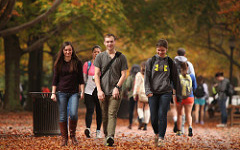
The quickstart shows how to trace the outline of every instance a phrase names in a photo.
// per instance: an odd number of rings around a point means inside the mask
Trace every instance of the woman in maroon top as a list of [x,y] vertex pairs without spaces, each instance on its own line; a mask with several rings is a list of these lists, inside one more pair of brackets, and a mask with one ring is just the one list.
[[69,112],[70,118],[69,125],[70,137],[74,145],[78,144],[76,137],[76,131],[78,116],[78,110],[79,98],[83,100],[84,94],[84,82],[83,77],[82,64],[81,62],[78,58],[71,43],[69,42],[64,42],[59,52],[58,52],[56,60],[54,64],[54,73],[52,87],[52,94],[51,99],[58,102],[59,110],[59,124],[61,132],[62,137],[61,146],[63,146],[67,145],[68,138],[67,117],[67,107],[69,104]]

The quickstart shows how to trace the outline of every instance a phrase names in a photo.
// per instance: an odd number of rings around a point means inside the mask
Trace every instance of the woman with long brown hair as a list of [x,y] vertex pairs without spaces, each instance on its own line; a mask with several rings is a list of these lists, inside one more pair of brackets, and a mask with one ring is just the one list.
[[67,108],[69,105],[69,117],[70,115],[69,126],[70,136],[73,145],[77,145],[78,143],[76,137],[76,130],[78,118],[78,110],[79,98],[83,99],[84,95],[84,84],[82,67],[82,63],[78,58],[71,43],[72,42],[64,42],[62,46],[57,55],[56,62],[55,60],[54,67],[54,73],[52,87],[52,94],[51,99],[56,102],[58,102],[59,110],[59,124],[61,132],[62,137],[61,146],[66,146],[68,141],[68,137],[67,118],[68,120],[67,112]]

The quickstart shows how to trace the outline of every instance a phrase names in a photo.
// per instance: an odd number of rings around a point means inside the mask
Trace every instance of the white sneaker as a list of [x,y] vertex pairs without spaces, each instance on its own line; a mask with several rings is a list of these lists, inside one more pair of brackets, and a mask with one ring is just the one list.
[[217,124],[217,127],[227,127],[227,124]]
[[96,138],[101,138],[101,131],[100,130],[96,130]]
[[92,137],[90,135],[91,133],[90,128],[86,128],[84,132],[87,138],[88,138]]

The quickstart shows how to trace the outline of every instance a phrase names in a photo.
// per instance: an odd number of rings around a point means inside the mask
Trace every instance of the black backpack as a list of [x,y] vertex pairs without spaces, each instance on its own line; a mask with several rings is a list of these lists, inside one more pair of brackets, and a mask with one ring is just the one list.
[[205,93],[204,89],[203,84],[199,84],[196,89],[194,93],[194,95],[198,98],[200,98],[204,96],[205,94]]

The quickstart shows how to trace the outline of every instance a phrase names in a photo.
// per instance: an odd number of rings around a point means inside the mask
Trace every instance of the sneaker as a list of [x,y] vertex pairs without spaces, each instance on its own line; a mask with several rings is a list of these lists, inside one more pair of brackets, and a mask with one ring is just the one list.
[[100,130],[96,130],[96,138],[101,138],[101,131]]
[[217,127],[227,127],[227,124],[218,124]]
[[108,137],[106,140],[106,141],[105,145],[108,146],[113,146],[114,142],[114,141],[113,137]]
[[174,126],[173,131],[175,134],[177,131],[177,122],[174,122]]
[[164,147],[165,145],[164,139],[162,138],[158,138],[157,147]]
[[176,134],[177,136],[181,136],[183,134],[181,130],[177,131]]
[[188,136],[192,137],[193,136],[192,129],[193,128],[189,128],[189,131]]
[[202,125],[204,125],[204,122],[202,121],[199,123]]
[[90,129],[91,128],[86,128],[84,132],[87,138],[90,138],[90,132],[91,134]]
[[143,129],[145,132],[147,129],[147,124],[145,122]]

